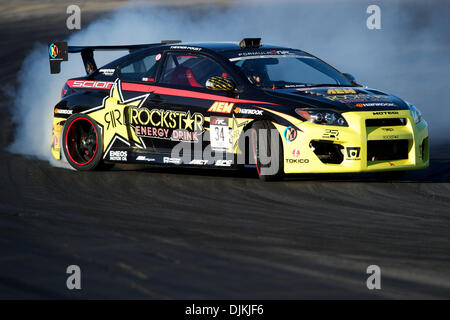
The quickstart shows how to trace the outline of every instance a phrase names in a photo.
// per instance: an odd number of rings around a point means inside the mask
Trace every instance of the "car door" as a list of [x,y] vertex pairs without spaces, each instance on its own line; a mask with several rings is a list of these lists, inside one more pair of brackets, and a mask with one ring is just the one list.
[[[153,93],[151,92],[156,83],[156,78],[162,54],[160,51],[152,51],[152,52],[140,55],[132,58],[121,64],[117,69],[117,74],[120,81],[120,87],[123,101],[127,106],[125,112],[125,121],[128,127],[128,133],[129,141],[135,146],[151,152],[155,151],[153,143],[153,139],[149,138],[147,127],[140,124],[147,123],[148,119],[146,110],[153,107],[152,99]],[[139,116],[141,121],[136,120]]]
[[[206,89],[206,81],[213,76],[230,77],[230,74],[223,65],[215,61],[213,57],[195,52],[177,50],[166,52],[161,68],[161,73],[158,84],[159,88],[157,95],[153,96],[156,108],[160,108],[162,113],[156,115],[156,123],[165,128],[169,129],[164,139],[153,139],[154,146],[159,152],[169,153],[180,142],[193,143],[192,149],[198,151],[209,145],[209,118],[207,110],[218,100],[224,100],[230,93],[225,91]],[[223,118],[224,124],[228,127],[228,119]],[[223,134],[220,138],[227,140],[227,135]]]

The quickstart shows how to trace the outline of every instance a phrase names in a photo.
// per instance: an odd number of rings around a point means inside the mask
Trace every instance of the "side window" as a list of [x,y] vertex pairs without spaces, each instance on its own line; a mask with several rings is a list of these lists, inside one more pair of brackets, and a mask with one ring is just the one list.
[[218,76],[228,77],[228,75],[221,65],[209,58],[202,56],[189,53],[169,53],[165,61],[160,82],[163,83],[183,86],[204,88],[207,80],[211,77]]
[[127,62],[121,66],[118,73],[120,79],[126,80],[145,81],[155,81],[155,78],[158,64],[161,54],[153,54],[155,55],[141,56],[139,57]]

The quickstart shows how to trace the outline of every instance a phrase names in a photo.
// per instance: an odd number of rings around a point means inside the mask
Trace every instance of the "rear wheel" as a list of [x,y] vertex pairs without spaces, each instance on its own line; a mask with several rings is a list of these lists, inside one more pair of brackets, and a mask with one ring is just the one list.
[[260,180],[267,181],[273,181],[281,179],[283,177],[284,169],[284,163],[283,150],[281,138],[275,128],[270,122],[264,121],[258,121],[253,124],[251,128],[250,145],[250,152],[256,165],[256,169]]
[[97,124],[88,116],[80,114],[77,114],[70,117],[65,124],[62,137],[63,137],[63,148],[65,156],[70,165],[76,169],[85,171],[97,169],[102,161],[103,145],[101,133]]

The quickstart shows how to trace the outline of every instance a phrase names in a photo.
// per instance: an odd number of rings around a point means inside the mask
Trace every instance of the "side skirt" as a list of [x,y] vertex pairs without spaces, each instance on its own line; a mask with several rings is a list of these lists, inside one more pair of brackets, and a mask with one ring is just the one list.
[[152,164],[187,167],[202,167],[226,169],[237,169],[239,168],[236,162],[234,154],[227,153],[215,154],[208,158],[203,158],[203,156],[194,155],[174,157],[169,153],[162,153],[150,152],[134,148],[111,148],[103,160],[107,163],[122,163],[145,164],[147,165]]

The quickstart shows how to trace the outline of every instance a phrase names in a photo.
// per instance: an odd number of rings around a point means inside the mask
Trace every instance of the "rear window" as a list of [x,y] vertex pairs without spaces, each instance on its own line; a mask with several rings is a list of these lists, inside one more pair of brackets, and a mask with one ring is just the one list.
[[145,81],[155,81],[156,72],[159,59],[161,58],[161,54],[153,54],[147,56],[139,57],[127,62],[120,67],[119,72],[119,78],[126,80]]

